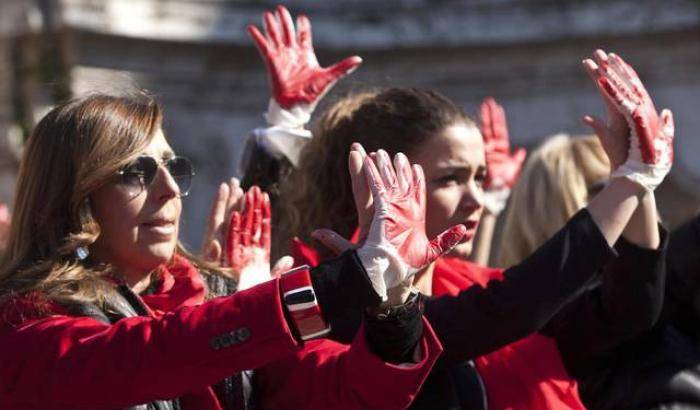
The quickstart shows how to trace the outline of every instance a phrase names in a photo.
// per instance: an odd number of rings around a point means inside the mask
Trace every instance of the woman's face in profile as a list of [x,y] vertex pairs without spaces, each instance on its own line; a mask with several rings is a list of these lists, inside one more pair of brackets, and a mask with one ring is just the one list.
[[[91,200],[92,211],[101,229],[98,239],[90,248],[91,257],[100,262],[110,263],[116,267],[125,275],[142,275],[169,261],[173,255],[177,242],[181,209],[181,200],[178,186],[166,168],[160,164],[151,183],[139,192],[118,179],[103,186],[92,195]],[[167,140],[160,128],[150,143],[140,155],[153,157],[159,164],[175,155]]]
[[483,209],[483,182],[486,174],[484,146],[481,135],[476,127],[458,123],[447,128],[440,134],[431,138],[417,150],[411,159],[422,166],[425,172],[427,189],[427,201],[426,228],[428,236],[432,238],[454,225],[463,223],[467,228],[467,235],[453,250],[451,254],[466,258],[472,251],[473,241]]

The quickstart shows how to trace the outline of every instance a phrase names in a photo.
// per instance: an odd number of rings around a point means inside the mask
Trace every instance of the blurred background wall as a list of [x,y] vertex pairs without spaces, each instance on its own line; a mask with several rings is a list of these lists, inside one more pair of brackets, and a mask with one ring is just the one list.
[[[295,14],[305,12],[312,20],[316,50],[322,66],[356,53],[366,61],[351,77],[342,81],[327,100],[350,89],[391,85],[435,88],[456,100],[472,114],[483,97],[491,94],[506,107],[513,143],[532,148],[545,137],[558,132],[587,133],[579,118],[585,113],[604,115],[598,95],[579,62],[597,47],[616,51],[634,65],[660,107],[673,108],[676,121],[676,162],[672,173],[658,193],[662,215],[672,227],[697,212],[700,189],[700,0],[465,0],[367,0],[325,1],[300,0],[283,2]],[[198,247],[211,198],[218,182],[236,173],[236,161],[249,130],[264,123],[261,115],[269,97],[263,65],[245,31],[246,24],[259,24],[262,11],[278,4],[272,1],[218,0],[0,0],[0,200],[10,202],[21,142],[32,125],[55,101],[93,91],[146,89],[159,96],[165,108],[166,130],[175,149],[195,161],[198,175],[190,196],[186,199],[182,238],[193,247]]]

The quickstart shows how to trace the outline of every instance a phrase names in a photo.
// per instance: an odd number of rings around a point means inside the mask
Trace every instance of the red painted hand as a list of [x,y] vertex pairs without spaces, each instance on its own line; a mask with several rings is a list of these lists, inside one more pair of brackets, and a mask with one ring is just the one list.
[[244,207],[242,212],[234,211],[231,217],[229,232],[226,243],[226,255],[228,264],[237,276],[239,281],[239,289],[244,289],[256,284],[270,279],[271,215],[269,198],[267,194],[262,192],[257,186],[253,186],[244,196]]
[[[386,291],[402,284],[413,275],[456,245],[466,233],[466,229],[462,224],[452,227],[431,240],[427,239],[425,228],[426,202],[426,191],[424,173],[419,165],[411,166],[404,154],[396,154],[393,165],[387,153],[381,149],[375,156],[376,160],[366,155],[363,160],[363,173],[371,193],[373,204],[373,215],[367,237],[357,252],[378,294],[386,299]],[[356,155],[362,155],[359,151]]]
[[[669,110],[663,110],[659,117],[651,98],[634,69],[618,56],[612,53],[608,54],[598,49],[594,54],[595,63],[589,59],[584,61],[585,66],[609,105],[615,108],[626,121],[630,132],[628,155],[623,164],[615,171],[614,175],[625,175],[651,189],[659,185],[670,169],[673,161],[673,148],[674,124],[672,114]],[[599,134],[604,146],[616,145],[604,140],[612,138],[604,132]],[[595,120],[589,120],[594,128],[603,128],[599,125],[595,127]]]
[[663,133],[659,116],[651,98],[634,69],[616,55],[611,53],[606,60],[600,60],[599,68],[604,74],[598,80],[601,87],[624,115],[631,117],[634,127],[630,126],[638,135],[642,158],[645,163],[652,164],[658,163],[661,159],[661,151],[654,148],[654,141],[658,138],[666,138]]
[[492,97],[488,97],[480,105],[481,132],[484,140],[486,156],[487,174],[484,186],[486,190],[497,190],[505,188],[512,188],[516,182],[526,156],[526,149],[520,148],[511,153],[508,130],[504,109]]
[[265,36],[254,25],[248,26],[248,31],[266,64],[274,98],[281,107],[287,109],[298,104],[304,104],[315,105],[320,99],[339,79],[353,71],[363,61],[357,56],[349,57],[327,68],[322,68],[319,64],[313,49],[310,22],[306,16],[302,15],[297,18],[297,32],[295,33],[294,23],[288,10],[282,6],[278,6],[276,15],[269,11],[264,13]]
[[387,152],[379,150],[376,165],[370,157],[365,157],[364,164],[375,207],[374,216],[367,241],[376,243],[387,242],[396,250],[401,259],[406,265],[409,274],[414,273],[426,266],[457,244],[465,234],[464,225],[457,225],[447,230],[432,240],[428,240],[425,229],[426,201],[426,193],[425,180],[422,168],[418,165],[411,166],[404,154],[396,154],[393,167]]

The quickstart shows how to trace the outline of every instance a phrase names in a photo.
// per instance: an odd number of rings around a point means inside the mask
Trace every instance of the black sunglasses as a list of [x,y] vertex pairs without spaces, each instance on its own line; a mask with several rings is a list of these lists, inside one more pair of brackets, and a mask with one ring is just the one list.
[[144,155],[139,157],[131,163],[125,166],[117,173],[121,178],[120,183],[124,186],[131,189],[131,195],[136,196],[147,189],[153,181],[161,164],[165,167],[179,188],[179,197],[187,196],[191,187],[192,178],[195,174],[191,161],[184,157],[175,156],[159,162],[153,157]]

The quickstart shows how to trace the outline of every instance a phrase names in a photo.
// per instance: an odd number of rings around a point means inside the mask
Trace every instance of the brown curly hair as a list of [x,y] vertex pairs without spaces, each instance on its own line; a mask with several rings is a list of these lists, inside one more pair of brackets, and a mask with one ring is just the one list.
[[[426,141],[456,123],[475,126],[474,122],[452,101],[439,93],[411,88],[391,88],[380,91],[372,90],[353,93],[341,99],[327,109],[318,120],[314,129],[314,138],[302,151],[299,167],[282,186],[278,224],[273,251],[278,257],[288,251],[291,238],[295,236],[310,244],[310,233],[314,228],[332,228],[345,237],[350,237],[357,224],[357,219],[348,170],[348,154],[352,142],[360,142],[368,152],[384,149],[391,155],[401,151],[409,156],[416,153]],[[325,249],[318,248],[322,255],[327,256]]]

